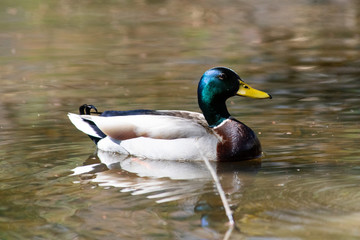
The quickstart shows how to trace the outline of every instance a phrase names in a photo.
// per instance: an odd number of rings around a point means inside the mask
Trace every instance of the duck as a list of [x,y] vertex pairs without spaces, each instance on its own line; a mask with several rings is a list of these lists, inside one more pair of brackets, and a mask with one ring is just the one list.
[[200,79],[197,90],[198,104],[203,113],[183,110],[152,110],[144,109],[120,111],[109,110],[100,113],[95,106],[86,104],[79,107],[79,114],[68,113],[69,119],[76,128],[89,136],[96,145],[99,151],[111,152],[139,158],[169,160],[190,161],[208,159],[208,160],[224,162],[229,161],[240,161],[259,158],[263,154],[259,139],[252,129],[243,123],[231,116],[226,106],[226,99],[235,96],[240,96],[261,99],[272,99],[271,94],[253,88],[242,80],[236,72],[226,67],[215,67],[206,71]]

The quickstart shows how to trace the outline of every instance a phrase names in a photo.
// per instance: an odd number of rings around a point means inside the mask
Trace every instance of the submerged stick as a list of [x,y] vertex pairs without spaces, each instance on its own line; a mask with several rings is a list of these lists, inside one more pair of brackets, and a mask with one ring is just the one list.
[[235,222],[227,199],[225,195],[225,193],[222,187],[219,179],[215,171],[212,167],[209,160],[203,153],[200,148],[198,148],[201,156],[205,163],[208,169],[209,170],[214,181],[219,194],[223,204],[225,211],[226,215],[228,218],[230,227],[227,233],[230,232],[230,235],[235,224]]

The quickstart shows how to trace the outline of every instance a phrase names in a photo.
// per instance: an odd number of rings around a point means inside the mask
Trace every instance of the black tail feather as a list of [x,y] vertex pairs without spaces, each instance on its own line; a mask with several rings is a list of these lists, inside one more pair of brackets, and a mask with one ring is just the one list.
[[[99,114],[100,116],[101,112],[98,112],[97,108],[93,105],[84,104],[79,107],[79,111],[80,115],[85,115],[98,114]],[[90,135],[88,135],[93,142],[97,145],[97,143],[103,138],[107,136],[91,121],[85,120],[84,121],[88,122],[88,123],[102,138],[95,137]],[[91,112],[92,109],[96,111],[95,112]]]

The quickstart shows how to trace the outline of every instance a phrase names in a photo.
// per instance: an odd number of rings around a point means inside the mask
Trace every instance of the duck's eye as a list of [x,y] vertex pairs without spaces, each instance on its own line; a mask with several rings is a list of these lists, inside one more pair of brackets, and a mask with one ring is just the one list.
[[227,79],[226,78],[226,74],[224,73],[220,73],[222,74],[219,74],[218,78],[221,80]]

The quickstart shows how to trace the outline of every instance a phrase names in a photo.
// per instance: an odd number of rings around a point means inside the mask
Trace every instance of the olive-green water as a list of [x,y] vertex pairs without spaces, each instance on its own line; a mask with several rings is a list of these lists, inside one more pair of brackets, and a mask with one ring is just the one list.
[[96,154],[94,144],[71,124],[66,115],[70,112],[77,112],[80,104],[92,103],[100,110],[161,109],[180,109],[198,111],[196,92],[197,82],[205,70],[215,66],[226,66],[236,70],[247,83],[272,94],[273,100],[258,100],[235,97],[226,102],[232,115],[250,126],[258,135],[263,147],[264,155],[261,160],[233,163],[213,164],[231,205],[238,230],[233,230],[229,239],[360,239],[360,4],[359,0],[239,1],[192,1],[138,0],[134,1],[2,0],[0,4],[0,239],[223,239],[228,228],[225,213],[213,181],[204,163],[151,160],[131,158],[103,153]]

